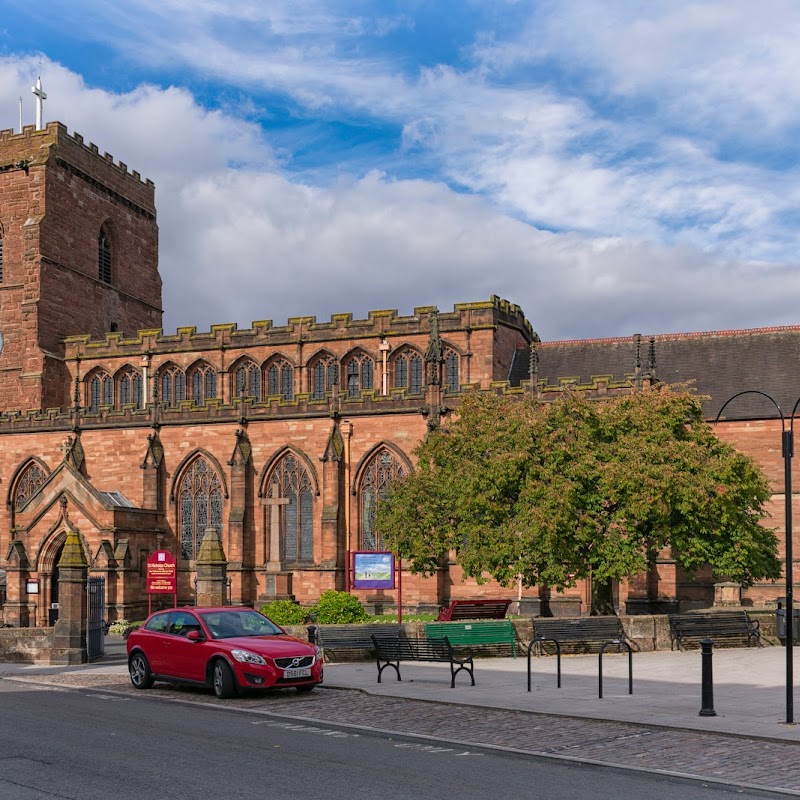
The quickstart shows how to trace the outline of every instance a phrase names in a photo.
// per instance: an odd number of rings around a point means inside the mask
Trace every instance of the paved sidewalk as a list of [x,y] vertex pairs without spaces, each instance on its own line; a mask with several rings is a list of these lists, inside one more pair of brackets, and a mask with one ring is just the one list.
[[714,655],[716,717],[700,717],[700,653],[642,653],[634,655],[634,695],[627,695],[627,657],[611,654],[604,658],[604,700],[597,699],[597,656],[564,657],[561,691],[556,688],[556,658],[533,659],[533,692],[526,692],[526,657],[477,660],[475,688],[463,673],[458,676],[456,689],[451,689],[448,665],[401,663],[402,681],[397,682],[391,669],[384,671],[382,684],[377,684],[375,662],[326,665],[325,689],[303,696],[285,690],[219,702],[209,692],[158,684],[148,693],[135,692],[128,679],[118,644],[115,661],[69,668],[42,668],[0,664],[0,677],[46,686],[51,685],[193,703],[295,720],[304,724],[352,726],[431,741],[493,747],[515,752],[695,778],[743,787],[744,797],[749,789],[765,789],[800,797],[800,729],[785,725],[785,650],[778,648],[721,650]]

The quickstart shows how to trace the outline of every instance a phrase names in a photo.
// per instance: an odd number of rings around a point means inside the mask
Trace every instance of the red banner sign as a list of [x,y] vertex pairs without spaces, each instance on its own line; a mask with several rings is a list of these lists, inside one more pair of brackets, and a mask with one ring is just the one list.
[[148,594],[175,594],[177,590],[177,566],[174,557],[167,551],[155,551],[148,559],[146,563],[146,590]]

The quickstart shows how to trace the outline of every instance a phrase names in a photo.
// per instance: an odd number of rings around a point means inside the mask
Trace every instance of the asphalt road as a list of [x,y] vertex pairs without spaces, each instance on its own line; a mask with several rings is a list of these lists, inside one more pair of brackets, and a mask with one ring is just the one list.
[[0,800],[51,800],[58,797],[73,800],[196,800],[200,798],[294,800],[376,800],[467,800],[501,795],[512,798],[546,797],[550,800],[638,800],[649,795],[664,800],[721,800],[734,797],[773,797],[777,796],[592,766],[570,764],[473,748],[469,749],[304,723],[245,712],[161,702],[154,697],[124,697],[91,690],[50,689],[0,680]]

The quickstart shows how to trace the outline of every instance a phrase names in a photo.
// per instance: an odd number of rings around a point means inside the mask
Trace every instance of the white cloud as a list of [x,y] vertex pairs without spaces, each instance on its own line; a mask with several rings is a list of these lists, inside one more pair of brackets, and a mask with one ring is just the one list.
[[[377,171],[344,177],[330,185],[303,184],[281,170],[262,129],[224,112],[204,109],[185,89],[142,86],[124,95],[87,87],[80,76],[54,63],[46,63],[47,119],[57,118],[157,183],[167,331],[191,323],[204,330],[214,323],[272,318],[279,325],[289,316],[350,311],[361,317],[370,309],[393,307],[407,315],[415,306],[487,299],[493,292],[521,305],[544,339],[796,323],[795,299],[800,291],[800,267],[785,254],[797,251],[794,227],[775,223],[776,216],[797,207],[796,177],[788,174],[769,187],[767,172],[752,166],[717,163],[703,148],[682,137],[661,140],[650,159],[616,164],[603,157],[602,148],[637,140],[637,136],[595,116],[582,102],[541,90],[494,87],[447,68],[425,72],[416,91],[385,101],[408,118],[407,145],[437,152],[447,173],[486,197],[454,192],[441,181],[399,180]],[[14,109],[20,93],[28,97],[37,69],[35,59],[0,58],[0,108]],[[696,214],[680,242],[664,233],[669,219]],[[598,152],[574,147],[587,134],[603,137]],[[558,230],[548,233],[519,220],[520,212]],[[0,126],[16,125],[13,112]]]

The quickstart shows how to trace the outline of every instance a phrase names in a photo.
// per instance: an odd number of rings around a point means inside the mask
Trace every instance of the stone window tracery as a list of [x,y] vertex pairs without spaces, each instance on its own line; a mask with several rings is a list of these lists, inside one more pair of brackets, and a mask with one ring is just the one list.
[[101,406],[112,406],[114,399],[114,386],[112,377],[107,372],[96,372],[91,378],[89,384],[89,407],[91,411],[98,411]]
[[142,380],[141,375],[136,369],[130,369],[123,373],[119,380],[119,397],[121,407],[132,404],[138,409],[142,408]]
[[286,454],[275,467],[269,482],[268,498],[289,501],[276,504],[279,510],[277,514],[270,515],[268,524],[271,532],[275,519],[278,519],[281,546],[283,554],[282,560],[288,563],[313,561],[313,493],[309,474],[297,457],[291,454]]
[[190,373],[191,397],[194,405],[204,405],[207,400],[216,398],[216,372],[210,365],[202,364],[195,367]]
[[291,364],[284,359],[274,359],[268,366],[266,371],[267,377],[267,395],[270,396],[280,395],[284,400],[292,400],[294,395],[294,370]]
[[335,358],[331,356],[318,358],[311,366],[312,380],[312,397],[315,399],[323,399],[326,393],[333,391],[333,387],[337,384],[338,372],[338,364]]
[[261,370],[254,362],[248,361],[244,361],[236,368],[235,375],[235,397],[239,397],[243,391],[245,395],[259,400],[261,399]]
[[47,478],[47,476],[38,464],[34,463],[30,463],[24,470],[17,481],[13,503],[15,509],[19,509],[37,492]]
[[393,480],[404,477],[405,471],[401,463],[393,453],[386,447],[382,447],[370,460],[366,466],[361,483],[359,495],[359,503],[361,515],[361,548],[365,550],[382,550],[382,545],[375,531],[375,519],[380,502],[385,496],[389,486]]
[[374,385],[374,362],[369,356],[363,354],[350,356],[346,363],[346,373],[347,397],[358,397],[361,391],[372,389]]
[[452,350],[446,350],[444,354],[444,387],[446,391],[456,392],[460,390],[459,373],[459,358],[456,352]]
[[206,528],[213,526],[221,536],[222,530],[222,518],[223,496],[220,479],[216,472],[204,458],[198,457],[182,476],[178,492],[179,504],[179,524],[181,548],[181,558],[191,560],[196,558],[200,548]]
[[161,401],[165,407],[174,407],[181,401],[186,400],[186,378],[185,373],[176,366],[172,365],[162,369],[160,373],[161,395]]
[[408,350],[404,350],[394,359],[394,384],[395,388],[404,388],[408,389],[409,393],[417,394],[421,393],[423,389],[424,367],[423,360],[418,354]]

